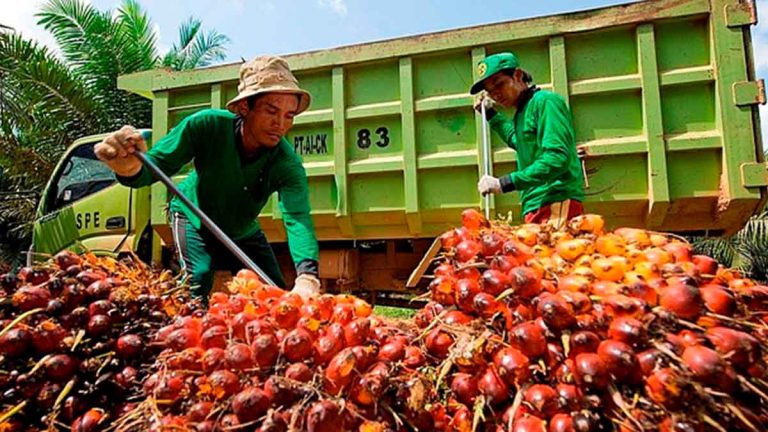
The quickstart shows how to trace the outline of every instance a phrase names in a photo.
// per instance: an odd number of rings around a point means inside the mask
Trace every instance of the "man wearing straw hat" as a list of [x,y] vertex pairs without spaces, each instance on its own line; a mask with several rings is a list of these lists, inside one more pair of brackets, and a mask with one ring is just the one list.
[[[292,126],[295,116],[309,108],[311,97],[308,92],[300,88],[286,61],[280,57],[262,56],[241,65],[238,95],[227,104],[228,110],[206,109],[187,117],[148,150],[146,156],[168,175],[173,175],[189,162],[193,162],[194,168],[178,188],[207,215],[277,284],[284,287],[285,283],[275,256],[256,218],[272,194],[277,192],[290,250],[298,275],[293,290],[306,298],[318,294],[320,290],[318,275],[318,246],[310,213],[307,178],[301,160],[284,137]],[[177,197],[170,202],[171,226],[183,269],[188,274],[195,296],[205,297],[212,288],[214,270],[237,271],[242,266],[237,258],[225,249]],[[125,126],[95,146],[96,155],[114,171],[122,184],[132,187],[148,186],[154,181],[152,175],[132,153],[146,150],[144,139],[133,127]]]
[[[559,227],[567,220],[583,213],[582,201],[584,197],[583,171],[580,158],[584,156],[582,149],[577,151],[571,111],[562,97],[552,92],[541,90],[533,84],[533,78],[520,67],[520,62],[514,54],[507,52],[489,56],[478,64],[479,80],[471,87],[470,94],[481,93],[475,103],[475,109],[480,111],[485,104],[486,119],[491,127],[517,154],[517,171],[500,177],[483,176],[478,183],[479,193],[484,194],[520,191],[525,222],[536,223],[549,222]],[[494,101],[505,108],[515,108],[514,118],[510,119],[494,109]]]

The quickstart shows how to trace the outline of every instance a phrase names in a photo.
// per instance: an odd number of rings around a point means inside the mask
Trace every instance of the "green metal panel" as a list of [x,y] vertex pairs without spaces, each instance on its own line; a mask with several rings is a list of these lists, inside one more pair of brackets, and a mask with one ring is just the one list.
[[[739,0],[652,0],[609,8],[510,22],[286,56],[302,85],[314,94],[311,109],[297,118],[288,138],[305,162],[310,184],[310,199],[320,240],[430,237],[457,223],[460,209],[482,205],[475,186],[482,169],[482,119],[471,109],[472,97],[466,92],[476,76],[475,64],[485,55],[507,50],[515,51],[540,86],[563,95],[574,112],[577,141],[589,148],[588,168],[597,172],[590,177],[586,209],[606,215],[611,225],[635,225],[675,231],[737,229],[761,204],[765,191],[758,160],[751,94],[748,28],[734,24],[733,11]],[[181,72],[157,71],[119,78],[121,87],[144,95],[151,88],[154,102],[154,132],[158,138],[185,116],[204,107],[222,108],[236,93],[239,64]],[[493,135],[491,158],[495,175],[515,170],[515,153]],[[262,214],[261,223],[273,241],[286,237],[274,196]],[[508,194],[492,199],[493,212],[520,217],[517,194]],[[164,224],[165,193],[153,187],[152,224]]]
[[[42,258],[49,254],[53,254],[63,249],[101,253],[115,253],[128,249],[137,250],[139,237],[149,223],[150,207],[149,189],[133,190],[116,183],[100,190],[91,188],[106,178],[103,172],[96,173],[93,166],[86,166],[80,163],[66,167],[73,155],[83,161],[80,151],[101,141],[106,135],[102,134],[82,138],[74,142],[64,154],[57,166],[40,200],[33,229],[33,250],[40,255],[36,258]],[[68,175],[95,192],[83,196],[68,204],[55,209],[51,206],[54,198],[53,194],[60,194],[56,189],[56,184],[67,184],[72,187],[75,183],[60,179]],[[111,225],[115,218],[122,218],[123,225]],[[98,164],[97,160],[89,158],[94,164]]]

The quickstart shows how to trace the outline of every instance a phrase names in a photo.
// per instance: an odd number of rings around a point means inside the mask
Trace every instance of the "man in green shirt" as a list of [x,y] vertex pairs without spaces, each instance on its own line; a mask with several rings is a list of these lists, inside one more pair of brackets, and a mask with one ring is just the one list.
[[[146,157],[168,175],[173,175],[191,161],[195,167],[179,187],[182,192],[217,224],[277,284],[284,288],[285,283],[276,258],[259,225],[257,217],[272,193],[277,192],[290,250],[298,275],[293,290],[305,298],[319,294],[318,263],[318,246],[310,213],[307,177],[301,161],[284,137],[293,124],[294,117],[307,109],[310,103],[310,94],[300,88],[286,61],[278,57],[263,56],[243,64],[240,70],[239,94],[227,104],[228,110],[205,109],[184,119],[146,153]],[[206,297],[212,287],[214,270],[236,271],[243,266],[201,223],[199,219],[177,197],[170,202],[170,222],[183,270],[189,275],[194,295]],[[132,153],[146,150],[144,139],[133,127],[125,126],[96,145],[95,152],[117,175],[120,183],[133,187],[144,187],[154,182],[152,175]]]
[[[521,68],[516,55],[507,52],[489,56],[478,64],[478,79],[470,90],[471,94],[483,93],[476,99],[475,108],[480,112],[484,103],[486,110],[486,119],[492,128],[517,155],[517,171],[498,178],[488,175],[481,178],[478,184],[479,193],[483,194],[508,192],[516,190],[521,194],[522,210],[526,222],[535,223],[550,222],[559,227],[568,219],[583,213],[582,203],[584,196],[581,163],[576,149],[572,115],[563,98],[555,93],[539,89],[533,84],[531,76]],[[515,108],[515,114],[511,120],[494,109],[494,101],[506,108]]]

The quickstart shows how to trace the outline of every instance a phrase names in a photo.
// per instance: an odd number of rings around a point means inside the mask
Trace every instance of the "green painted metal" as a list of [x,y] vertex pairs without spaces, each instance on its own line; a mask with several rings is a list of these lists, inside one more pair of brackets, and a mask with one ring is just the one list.
[[745,106],[759,104],[766,104],[765,84],[764,79],[757,80],[759,81],[741,82],[733,83],[733,92],[734,96],[733,103],[739,106]]
[[664,128],[662,116],[662,105],[659,84],[659,77],[654,29],[651,24],[643,24],[637,28],[637,34],[639,65],[643,89],[642,95],[643,119],[648,145],[648,182],[650,186],[648,195],[649,207],[646,224],[650,228],[660,228],[663,223],[670,204],[669,188],[667,172],[666,150],[664,139]]
[[[80,164],[70,165],[70,161],[82,148],[91,147],[104,138],[103,134],[81,138],[74,142],[59,161],[38,205],[36,220],[33,227],[33,250],[37,259],[42,259],[63,249],[68,249],[80,252],[89,251],[99,254],[113,254],[126,250],[137,250],[140,234],[149,226],[150,204],[150,191],[146,189],[133,190],[116,183],[99,190],[93,188],[94,192],[86,194],[83,198],[62,206],[54,206],[53,201],[57,195],[62,196],[67,191],[58,191],[56,185],[78,186],[71,181],[61,181],[62,177],[72,174],[86,188],[92,187],[105,178],[103,171],[97,176],[93,176],[93,167]],[[109,221],[113,218],[123,218],[124,226],[110,226]]]
[[764,187],[768,186],[768,164],[764,163],[759,163],[746,163],[741,166],[742,180],[743,187]]
[[[673,231],[737,229],[762,204],[766,191],[756,168],[741,169],[759,161],[756,106],[745,104],[753,94],[748,20],[739,0],[653,0],[577,13],[515,21],[286,56],[302,85],[313,93],[312,109],[298,117],[288,137],[304,160],[310,180],[310,199],[320,240],[430,237],[457,223],[461,209],[482,205],[475,188],[483,161],[480,117],[471,109],[473,98],[466,92],[477,75],[475,64],[486,55],[507,50],[515,51],[540,86],[563,95],[573,110],[578,144],[588,146],[590,177],[586,209],[606,215],[611,225],[631,225]],[[153,93],[153,133],[159,138],[184,117],[205,107],[221,107],[236,94],[239,63],[185,72],[151,71],[119,78],[120,87],[141,94]],[[515,153],[493,135],[491,161],[496,175],[515,170]],[[282,241],[285,235],[275,196],[262,213],[261,222],[271,240]],[[517,194],[504,194],[491,201],[493,213],[520,217]],[[152,224],[161,231],[166,219],[163,209],[168,197],[160,187],[152,188]]]

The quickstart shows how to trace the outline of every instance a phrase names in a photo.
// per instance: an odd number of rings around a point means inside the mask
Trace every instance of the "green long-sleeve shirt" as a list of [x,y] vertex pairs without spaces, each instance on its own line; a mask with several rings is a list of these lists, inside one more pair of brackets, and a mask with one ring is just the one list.
[[[147,152],[147,157],[169,176],[174,174],[192,160],[194,168],[179,186],[181,192],[203,211],[226,233],[235,240],[247,239],[261,230],[257,217],[273,192],[278,192],[280,208],[287,233],[289,248],[294,262],[297,266],[304,260],[318,261],[318,246],[310,213],[307,177],[301,161],[288,141],[284,137],[275,148],[262,150],[254,159],[244,160],[238,148],[235,125],[236,117],[230,112],[224,110],[206,109],[186,118],[161,139]],[[154,180],[148,169],[144,167],[135,177],[120,179],[121,183],[131,187],[149,186]],[[196,229],[200,229],[201,222],[177,197],[170,202],[171,211],[182,212]]]
[[520,192],[523,215],[536,210],[545,205],[570,199],[583,201],[584,197],[582,170],[576,149],[572,115],[563,98],[555,93],[532,88],[522,95],[516,113],[511,121],[498,112],[488,121],[491,127],[517,154],[517,170],[500,179],[505,190],[510,190],[511,186]]

